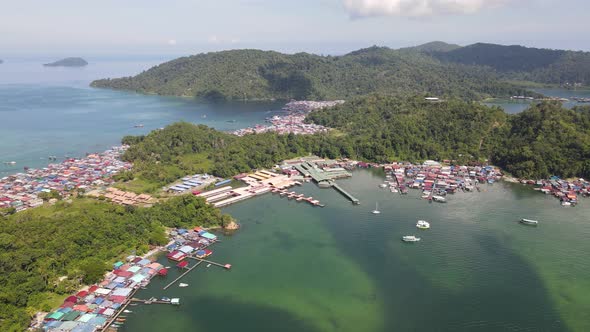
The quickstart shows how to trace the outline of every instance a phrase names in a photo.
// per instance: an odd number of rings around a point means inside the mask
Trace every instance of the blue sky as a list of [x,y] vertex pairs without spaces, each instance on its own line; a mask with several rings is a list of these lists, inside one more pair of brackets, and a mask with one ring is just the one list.
[[519,44],[538,47],[575,49],[590,51],[590,25],[587,21],[590,4],[588,0],[301,0],[102,0],[2,0],[0,15],[0,54],[74,53],[81,54],[185,54],[216,50],[242,48],[272,49],[287,52],[303,51],[326,54],[340,54],[351,50],[376,44],[395,48],[414,45],[434,40],[440,40],[465,45],[479,41],[506,44]]

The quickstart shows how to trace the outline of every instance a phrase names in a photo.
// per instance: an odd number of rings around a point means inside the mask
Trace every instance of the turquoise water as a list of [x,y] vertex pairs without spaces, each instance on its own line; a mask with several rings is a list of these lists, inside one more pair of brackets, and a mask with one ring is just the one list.
[[[95,78],[133,74],[154,65],[156,62],[127,62],[105,61],[93,63],[87,68],[49,68],[38,65],[39,61],[9,62],[0,65],[0,176],[21,171],[24,166],[39,168],[48,164],[48,156],[57,156],[59,161],[67,156],[82,156],[88,152],[99,152],[119,143],[123,136],[143,134],[177,121],[200,123],[222,130],[233,130],[264,122],[265,117],[274,115],[282,107],[282,103],[273,102],[255,103],[229,103],[217,104],[197,102],[193,99],[142,95],[131,93],[90,88],[88,84]],[[3,161],[16,161],[16,166],[3,165]],[[144,128],[133,128],[137,124],[143,124]]]
[[[590,249],[590,225],[587,217],[590,210],[585,199],[575,208],[562,208],[558,201],[519,184],[500,183],[484,186],[481,193],[460,193],[450,196],[448,204],[430,204],[420,199],[417,190],[403,197],[378,188],[384,177],[381,171],[356,171],[352,179],[339,182],[361,200],[361,206],[352,205],[336,192],[309,184],[295,190],[311,195],[326,204],[325,208],[316,208],[270,194],[239,203],[224,209],[240,221],[242,229],[215,246],[211,260],[234,265],[231,271],[200,265],[182,280],[190,286],[181,289],[175,285],[165,291],[161,288],[177,275],[176,267],[166,279],[156,278],[148,288],[137,293],[140,298],[155,296],[181,297],[180,307],[160,305],[132,307],[122,331],[160,331],[164,329],[179,331],[334,331],[590,331],[588,312],[590,308],[590,262],[585,255]],[[422,236],[422,242],[415,244],[402,243],[401,236],[410,234]],[[432,229],[425,231],[416,230],[415,224],[419,218],[431,221]],[[523,226],[516,221],[523,217],[540,220],[540,227]],[[381,215],[370,214],[376,202],[380,205]],[[175,266],[161,257],[162,264]]]

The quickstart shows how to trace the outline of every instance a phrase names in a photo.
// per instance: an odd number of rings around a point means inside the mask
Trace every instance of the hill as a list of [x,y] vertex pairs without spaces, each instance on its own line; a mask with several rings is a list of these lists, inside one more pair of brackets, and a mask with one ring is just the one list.
[[509,79],[529,80],[534,82],[564,85],[578,83],[585,85],[590,85],[590,53],[572,51],[531,48],[515,45],[508,46],[492,44],[479,43],[447,51],[432,52],[433,57],[445,62],[489,67],[500,73],[502,77]]
[[405,48],[403,49],[427,53],[442,52],[449,52],[461,48],[462,46],[455,44],[450,44],[445,42],[439,41],[435,41],[412,47]]
[[68,58],[63,59],[50,63],[45,64],[42,66],[53,67],[82,67],[88,65],[87,61],[81,58],[77,57],[70,57]]
[[426,54],[412,50],[395,50],[384,47],[371,47],[336,57],[299,53],[291,55],[271,51],[249,50],[239,50],[215,52],[185,57],[161,64],[133,77],[100,80],[92,82],[93,87],[121,89],[151,94],[203,97],[213,99],[239,99],[243,100],[264,99],[346,99],[375,92],[390,95],[425,93],[433,95],[452,95],[467,99],[476,99],[492,96],[504,96],[528,93],[507,83],[501,82],[493,71],[486,68],[443,62]]

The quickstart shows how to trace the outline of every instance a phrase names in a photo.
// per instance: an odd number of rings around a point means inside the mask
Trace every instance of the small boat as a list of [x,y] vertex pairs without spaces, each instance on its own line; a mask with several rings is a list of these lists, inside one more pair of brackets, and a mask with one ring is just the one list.
[[211,266],[211,264],[209,264],[206,266],[207,268]]
[[571,202],[567,201],[564,201],[560,204],[563,206],[570,206],[572,205]]
[[403,236],[402,239],[405,242],[419,242],[421,239],[413,235],[405,235],[407,236]]
[[139,304],[135,303],[132,303],[128,305],[132,306],[136,306]]
[[387,186],[387,184],[385,183],[383,183],[378,186],[381,188],[386,188]]
[[142,124],[137,124],[133,126],[135,127],[133,128],[142,128],[145,126]]
[[127,320],[124,318],[117,318],[116,321],[119,322],[124,322]]
[[534,226],[538,225],[538,221],[536,220],[534,220],[523,218],[519,221],[523,224],[530,225],[534,225]]
[[437,195],[433,195],[432,198],[433,201],[441,203],[446,203],[446,198],[442,196]]
[[418,220],[416,227],[420,229],[428,229],[430,228],[430,224],[426,221],[422,220]]
[[375,210],[372,211],[373,214],[379,214],[381,213],[378,208],[378,203],[376,203],[376,207]]
[[188,284],[184,283],[179,283],[179,285],[178,286],[182,288],[190,286]]
[[132,311],[130,310],[125,309],[123,312],[126,313],[132,313]]
[[398,191],[395,187],[391,187],[390,190],[392,193],[398,193]]
[[170,298],[166,297],[162,297],[161,300],[163,302],[170,302]]

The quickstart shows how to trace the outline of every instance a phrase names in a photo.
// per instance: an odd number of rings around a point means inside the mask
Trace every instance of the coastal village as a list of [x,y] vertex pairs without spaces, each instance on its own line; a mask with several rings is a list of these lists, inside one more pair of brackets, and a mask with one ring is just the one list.
[[[268,193],[316,207],[325,207],[318,199],[290,189],[311,181],[321,188],[332,188],[354,204],[360,204],[360,200],[337,184],[338,179],[352,177],[354,169],[379,168],[384,170],[385,180],[378,187],[394,194],[407,195],[411,190],[419,191],[420,198],[429,202],[446,203],[452,193],[480,191],[482,185],[491,185],[505,177],[501,170],[491,165],[455,165],[449,159],[441,162],[428,160],[420,164],[397,162],[381,164],[344,159],[330,160],[315,156],[309,156],[284,161],[270,169],[255,170],[250,173],[239,174],[230,179],[223,179],[207,174],[188,175],[162,189],[170,195],[193,194],[215,207],[220,208]],[[214,252],[209,248],[220,241],[215,234],[198,226],[193,229],[168,229],[169,242],[166,246],[154,248],[142,257],[132,255],[113,265],[113,270],[106,274],[103,281],[95,285],[87,286],[65,299],[61,306],[53,311],[40,316],[32,327],[50,331],[65,331],[82,332],[115,330],[125,322],[125,315],[132,312],[127,308],[142,304],[180,304],[181,298],[138,299],[136,293],[147,286],[153,277],[167,278],[170,267],[157,262],[155,254],[165,251],[167,260],[183,273],[163,287],[187,287],[187,284],[179,283],[184,276],[203,263],[229,270],[232,265],[207,260]],[[133,165],[120,159],[128,146],[119,146],[98,154],[92,154],[80,159],[72,159],[37,170],[32,169],[0,179],[0,208],[14,208],[17,212],[42,205],[43,201],[39,195],[56,191],[61,198],[68,198],[76,192],[84,193],[89,197],[104,198],[115,204],[149,207],[159,201],[151,195],[128,192],[113,187],[113,176],[122,171],[130,170]],[[290,102],[286,107],[289,113],[261,131],[252,128],[234,133],[238,135],[268,131],[283,133],[309,134],[327,129],[307,127],[302,124],[306,114],[316,109],[338,105],[341,101],[328,102]],[[558,197],[562,206],[576,206],[579,196],[589,196],[590,183],[582,179],[568,181],[554,177],[546,180],[518,180],[522,184],[536,186],[535,190]]]
[[61,198],[69,198],[75,190],[85,191],[95,186],[108,186],[114,182],[112,176],[120,172],[131,169],[133,164],[121,161],[120,156],[127,150],[128,146],[118,146],[97,154],[90,154],[83,158],[77,159],[68,159],[61,163],[52,163],[41,169],[26,169],[25,172],[7,176],[0,179],[0,208],[13,208],[18,212],[42,205],[44,201],[38,197],[42,193],[57,192]]
[[280,116],[275,116],[266,120],[271,125],[259,125],[234,131],[233,134],[240,136],[248,134],[270,132],[276,132],[280,134],[314,134],[328,131],[328,128],[315,124],[308,124],[304,122],[307,115],[312,111],[336,106],[344,103],[343,99],[334,101],[292,101],[286,104],[283,109],[288,115]]

